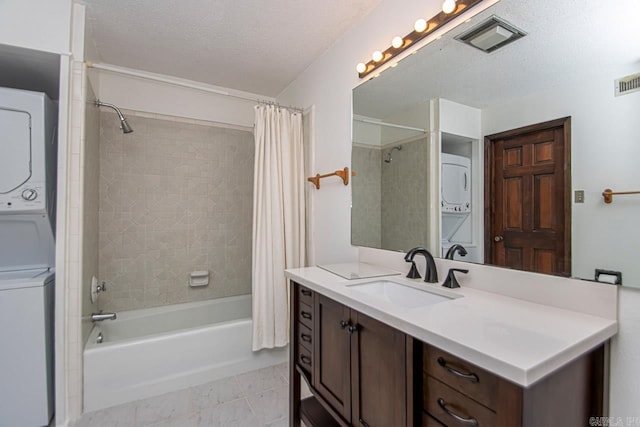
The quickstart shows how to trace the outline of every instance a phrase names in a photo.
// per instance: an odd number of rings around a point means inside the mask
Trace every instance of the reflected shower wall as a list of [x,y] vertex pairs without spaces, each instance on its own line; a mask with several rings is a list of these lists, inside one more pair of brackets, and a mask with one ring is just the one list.
[[389,161],[390,146],[383,148],[354,145],[352,153],[352,168],[357,174],[352,180],[352,245],[406,251],[411,248],[423,245],[427,238],[428,217],[427,212],[427,137],[408,142],[402,142],[402,150],[394,150]]
[[[160,119],[143,117],[127,111],[127,118],[136,132],[125,135],[115,124],[115,114],[103,110],[101,114],[100,152],[99,267],[100,279],[107,282],[107,292],[100,295],[100,308],[109,311],[120,311],[251,293],[251,251],[254,150],[253,134],[249,131],[220,127],[213,124],[193,124],[181,119]],[[210,285],[200,288],[189,288],[188,273],[196,270],[209,270]]]

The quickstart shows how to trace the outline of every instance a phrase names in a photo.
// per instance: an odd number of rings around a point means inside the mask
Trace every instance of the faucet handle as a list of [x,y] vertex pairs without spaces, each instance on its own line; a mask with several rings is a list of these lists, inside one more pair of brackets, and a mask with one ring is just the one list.
[[452,268],[448,270],[448,274],[442,286],[450,288],[459,288],[460,286],[455,276],[455,272],[458,272],[466,274],[470,271],[467,269]]
[[417,279],[421,278],[421,276],[414,261],[410,261],[411,263],[410,271],[409,272],[406,276],[407,278],[411,278],[413,279],[417,278]]
[[104,292],[108,289],[106,287],[106,283],[107,282],[103,281],[98,285],[97,285],[96,289],[96,293]]

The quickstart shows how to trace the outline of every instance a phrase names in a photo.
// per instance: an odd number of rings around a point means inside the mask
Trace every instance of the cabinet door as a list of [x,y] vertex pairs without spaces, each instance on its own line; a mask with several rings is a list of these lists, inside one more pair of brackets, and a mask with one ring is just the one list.
[[350,320],[350,309],[322,295],[316,294],[314,313],[315,317],[313,330],[314,336],[314,371],[313,380],[314,386],[317,391],[345,421],[350,422],[351,418],[350,362],[350,335],[346,327]]
[[406,338],[405,334],[389,326],[353,310],[351,314],[352,322],[356,328],[352,333],[351,343],[352,371],[352,409],[354,426],[371,427],[405,426],[407,418],[406,373]]

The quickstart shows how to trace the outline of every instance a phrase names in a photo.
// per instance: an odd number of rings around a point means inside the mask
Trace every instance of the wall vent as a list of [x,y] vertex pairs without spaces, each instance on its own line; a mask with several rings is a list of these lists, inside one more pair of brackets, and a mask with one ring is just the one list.
[[619,96],[634,92],[640,91],[640,73],[635,74],[621,78],[615,80],[615,96]]

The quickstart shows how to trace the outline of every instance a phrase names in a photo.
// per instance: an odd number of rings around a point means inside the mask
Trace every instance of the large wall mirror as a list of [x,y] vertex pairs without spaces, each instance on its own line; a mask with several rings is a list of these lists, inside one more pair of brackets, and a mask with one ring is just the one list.
[[[546,4],[524,0],[502,0],[353,90],[353,136],[352,167],[357,174],[352,181],[352,245],[403,251],[423,245],[435,255],[463,261],[492,264],[538,272],[593,279],[597,269],[622,273],[622,285],[640,287],[640,194],[614,195],[612,204],[603,203],[602,191],[640,191],[640,90],[640,78],[628,78],[640,72],[640,1],[628,0],[614,2],[561,0]],[[518,31],[527,34],[519,39],[512,35]],[[469,35],[471,42],[460,40]]]

